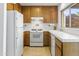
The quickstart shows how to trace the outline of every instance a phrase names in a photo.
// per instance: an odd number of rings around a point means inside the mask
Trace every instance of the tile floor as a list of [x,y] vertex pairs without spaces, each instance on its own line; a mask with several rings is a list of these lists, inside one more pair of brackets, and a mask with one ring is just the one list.
[[23,56],[51,56],[50,50],[49,47],[32,47],[26,46],[24,47]]

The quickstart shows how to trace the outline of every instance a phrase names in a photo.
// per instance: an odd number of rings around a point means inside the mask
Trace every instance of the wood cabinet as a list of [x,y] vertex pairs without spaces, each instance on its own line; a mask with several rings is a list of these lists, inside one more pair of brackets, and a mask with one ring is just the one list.
[[51,41],[51,37],[49,32],[48,31],[44,31],[43,34],[43,42],[44,46],[50,46],[51,42],[50,39]]
[[43,15],[44,19],[43,22],[46,23],[50,23],[50,7],[44,7],[42,11],[43,11]]
[[79,42],[63,42],[63,56],[79,56]]
[[57,56],[61,56],[61,50],[60,49],[56,44],[55,48],[56,52],[55,50],[55,55]]
[[24,16],[24,23],[30,23],[31,21],[31,17],[39,17],[37,16],[41,17],[44,17],[43,22],[46,23],[57,23],[58,13],[58,11],[57,6],[22,6],[22,12]]
[[51,33],[49,31],[49,47],[51,53]]
[[33,6],[35,7],[31,7],[31,17],[41,17],[42,15],[42,7],[38,6]]
[[30,31],[25,31],[24,34],[24,46],[30,46]]
[[41,17],[45,17],[44,18],[43,22],[46,23],[57,23],[58,15],[58,7],[56,6],[20,6],[20,4],[16,3],[17,4],[9,3],[7,5],[7,10],[16,10],[23,13],[24,17],[24,23],[31,23],[31,17],[39,17],[37,16]]
[[16,11],[23,13],[21,12],[21,8],[20,4],[16,3],[15,5],[14,3],[14,10],[18,10]]
[[31,20],[30,13],[31,15],[30,8],[31,7],[27,7],[23,6],[22,8],[22,12],[24,16],[24,21],[22,22],[27,23],[31,23]]
[[62,42],[58,39],[56,37],[55,42],[55,55],[58,56],[62,56],[63,49],[62,51],[63,48],[62,47]]
[[7,3],[7,10],[16,10],[20,12],[21,12],[21,8],[20,4],[16,3],[17,4],[11,3]]
[[58,9],[55,5],[55,7],[51,7],[50,10],[50,22],[53,23],[57,23],[58,17]]
[[7,6],[7,10],[14,10],[14,4],[12,3],[8,3]]

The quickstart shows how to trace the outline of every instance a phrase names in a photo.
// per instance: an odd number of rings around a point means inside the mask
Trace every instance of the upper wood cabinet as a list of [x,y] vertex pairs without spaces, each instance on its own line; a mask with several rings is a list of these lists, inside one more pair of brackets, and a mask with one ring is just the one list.
[[24,34],[24,46],[30,46],[30,31],[25,31]]
[[8,3],[7,6],[7,10],[16,10],[20,12],[21,12],[21,8],[20,4],[16,3],[17,4],[12,3]]
[[30,13],[31,15],[30,8],[31,7],[24,7],[24,5],[22,8],[22,12],[24,16],[24,23],[30,23],[31,22],[31,18]]
[[50,7],[44,7],[42,11],[43,11],[43,15],[44,19],[43,22],[46,23],[50,23]]
[[31,17],[44,17],[43,22],[46,23],[57,23],[58,15],[58,10],[57,6],[20,6],[20,4],[16,3],[17,4],[9,3],[7,5],[7,10],[16,10],[23,13],[24,17],[24,23],[31,23]]
[[14,4],[12,3],[8,3],[7,6],[7,10],[14,10]]
[[20,12],[21,12],[21,8],[20,4],[16,3],[18,4],[14,4],[14,10],[16,10]]
[[57,23],[58,17],[58,7],[54,6],[56,7],[51,7],[50,10],[50,22],[55,23]]
[[24,23],[30,23],[31,21],[31,17],[44,17],[43,22],[46,23],[57,23],[58,13],[58,11],[57,6],[23,6],[22,8],[22,12],[24,16]]
[[31,17],[38,17],[42,16],[42,7],[38,7],[34,6],[36,7],[31,7]]

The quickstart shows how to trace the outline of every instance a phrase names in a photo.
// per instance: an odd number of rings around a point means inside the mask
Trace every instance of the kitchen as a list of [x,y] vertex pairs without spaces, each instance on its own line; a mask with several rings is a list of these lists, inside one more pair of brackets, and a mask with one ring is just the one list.
[[[15,56],[19,55],[19,56],[23,55],[21,56],[78,56],[79,54],[79,47],[78,49],[79,43],[79,39],[78,35],[79,29],[78,30],[79,26],[79,18],[78,20],[79,15],[78,13],[79,11],[77,10],[79,7],[79,3],[69,3],[65,4],[55,3],[47,3],[49,4],[40,3],[36,4],[38,3],[15,3],[17,4],[12,3],[8,3],[7,6],[7,16],[8,22],[7,33],[7,37],[6,54],[8,56]],[[71,11],[71,16],[70,14]],[[76,11],[78,12],[75,12]]]

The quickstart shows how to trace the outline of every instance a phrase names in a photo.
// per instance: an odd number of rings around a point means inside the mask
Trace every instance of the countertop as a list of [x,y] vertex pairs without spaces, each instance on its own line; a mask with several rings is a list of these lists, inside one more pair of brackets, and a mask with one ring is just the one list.
[[60,40],[62,42],[79,42],[79,36],[73,35],[62,31],[54,30],[50,30],[49,32],[54,36]]

